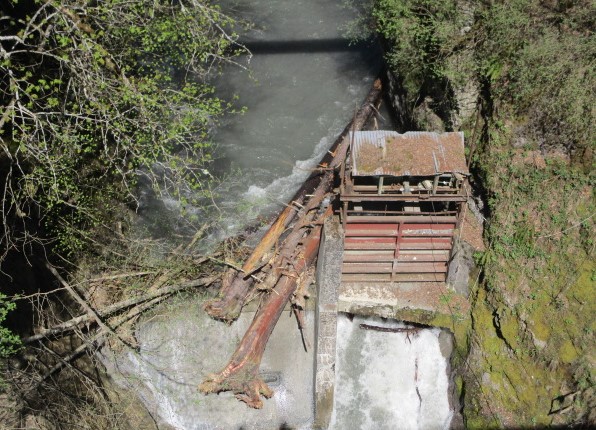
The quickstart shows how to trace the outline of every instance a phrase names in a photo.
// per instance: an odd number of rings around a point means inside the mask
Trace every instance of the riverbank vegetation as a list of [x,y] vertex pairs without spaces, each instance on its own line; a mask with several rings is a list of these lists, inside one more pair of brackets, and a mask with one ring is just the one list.
[[[98,405],[93,400],[109,398],[90,364],[72,365],[71,360],[104,343],[106,335],[114,336],[119,314],[104,315],[99,311],[115,302],[157,293],[170,284],[179,285],[212,272],[212,260],[196,257],[191,248],[206,230],[195,224],[196,236],[164,257],[158,243],[129,235],[129,227],[139,204],[139,182],[146,191],[173,199],[183,209],[191,204],[202,208],[211,197],[209,165],[213,151],[208,135],[221,115],[233,110],[231,104],[216,97],[207,78],[246,49],[236,42],[237,36],[230,29],[236,24],[211,3],[203,0],[151,1],[10,0],[0,3],[0,191],[3,195],[0,210],[0,311],[1,357],[18,354],[2,365],[5,382],[0,400],[10,399],[12,409],[2,419],[4,425],[27,428],[31,419],[68,429],[83,416],[72,411],[90,411]],[[34,327],[49,327],[78,316],[83,311],[100,329],[94,336],[87,336],[88,323],[74,325],[75,335],[62,339],[21,344],[18,335],[29,335]],[[101,421],[85,420],[87,428],[99,428],[119,420],[104,409]],[[66,382],[60,386],[54,384],[59,378]]]
[[596,88],[594,29],[594,5],[588,1],[554,1],[520,0],[497,2],[414,0],[377,0],[373,15],[375,25],[384,40],[388,65],[406,95],[402,107],[418,129],[430,128],[420,109],[432,110],[445,129],[461,129],[466,135],[466,149],[479,192],[487,205],[484,238],[488,250],[476,256],[484,274],[472,289],[470,349],[464,369],[464,414],[468,428],[514,428],[550,425],[590,426],[595,424],[596,396],[594,390],[594,283],[596,279],[595,252],[594,143],[595,110],[593,100]]
[[[213,95],[213,88],[205,83],[205,77],[222,61],[230,61],[234,51],[240,48],[224,30],[232,22],[215,8],[195,0],[175,3],[154,1],[148,9],[146,2],[116,0],[91,4],[75,1],[59,2],[30,0],[9,2],[3,5],[2,25],[2,82],[2,175],[3,206],[2,241],[3,257],[12,250],[22,251],[33,242],[49,244],[65,258],[82,250],[95,229],[113,220],[113,202],[136,206],[135,186],[140,177],[147,179],[156,191],[178,197],[196,196],[210,177],[205,167],[210,158],[208,133],[219,116],[231,107]],[[196,192],[184,194],[189,188]]]

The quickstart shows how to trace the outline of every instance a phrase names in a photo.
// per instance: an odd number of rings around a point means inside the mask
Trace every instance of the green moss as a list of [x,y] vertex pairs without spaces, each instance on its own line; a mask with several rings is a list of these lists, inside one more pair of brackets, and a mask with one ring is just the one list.
[[454,378],[454,381],[458,397],[462,395],[463,393],[464,385],[464,381],[462,376],[458,375]]
[[505,339],[508,345],[514,350],[520,349],[520,345],[518,341],[520,328],[519,325],[519,321],[516,316],[512,315],[511,313],[507,313],[500,321],[500,327],[502,335]]
[[493,419],[484,416],[479,414],[478,411],[472,411],[468,410],[466,414],[466,418],[465,422],[466,424],[466,428],[470,430],[478,430],[497,429],[502,427]]
[[486,302],[487,298],[486,291],[482,289],[478,291],[478,293],[474,305],[472,314],[473,328],[474,332],[476,335],[476,341],[480,342],[482,346],[482,350],[489,356],[501,354],[503,351],[504,343],[497,335],[494,328],[493,319],[493,310],[489,308]]
[[545,324],[539,319],[533,317],[531,327],[533,333],[538,340],[545,342],[549,339],[551,331],[551,327]]
[[[521,313],[505,305],[503,296],[497,291],[490,292],[480,288],[476,294],[472,309],[473,333],[476,356],[472,364],[473,374],[465,375],[465,386],[478,388],[466,388],[464,403],[465,407],[466,423],[469,428],[484,428],[495,427],[497,421],[503,426],[519,425],[519,423],[542,425],[550,425],[552,417],[548,416],[551,400],[558,395],[558,391],[568,374],[566,365],[553,367],[549,365],[551,358],[556,362],[563,361],[558,348],[567,342],[571,348],[569,326],[579,325],[575,319],[569,317],[566,325],[561,315],[550,304],[550,298],[546,295],[532,295],[528,302],[520,302]],[[528,326],[535,332],[535,336],[541,340],[549,340],[547,346],[538,353],[533,345],[533,338],[526,332],[520,314],[530,322]],[[518,300],[523,299],[518,295],[513,297]],[[530,310],[529,303],[534,304]]]
[[568,339],[568,340],[564,341],[559,350],[558,355],[561,361],[568,364],[573,362],[574,360],[578,358],[578,352],[572,342]]
[[593,299],[594,297],[594,288],[596,281],[596,263],[591,259],[586,257],[586,258],[580,266],[578,270],[579,275],[576,282],[571,287],[568,296],[576,300],[581,304],[584,304],[588,306],[594,311],[596,307]]

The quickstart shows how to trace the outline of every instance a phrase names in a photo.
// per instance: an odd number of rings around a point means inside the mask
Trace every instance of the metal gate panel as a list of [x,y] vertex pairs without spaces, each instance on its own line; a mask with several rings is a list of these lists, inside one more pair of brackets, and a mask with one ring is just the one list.
[[347,282],[412,282],[445,281],[456,223],[454,217],[440,216],[394,216],[390,217],[376,216],[350,216],[345,224],[344,254],[342,269],[342,281]]
[[409,273],[406,274],[398,273],[393,274],[389,273],[382,274],[342,274],[342,282],[405,282],[409,283],[418,282],[444,282],[445,278],[444,274],[438,273],[417,274]]
[[[407,250],[401,249],[396,259],[400,262],[446,262],[449,258],[449,254],[448,250]],[[372,251],[368,250],[348,250],[344,252],[344,262],[359,263],[359,262],[363,263],[371,261],[376,261],[380,262],[391,261],[395,259],[395,254],[393,250],[380,251],[376,250]]]

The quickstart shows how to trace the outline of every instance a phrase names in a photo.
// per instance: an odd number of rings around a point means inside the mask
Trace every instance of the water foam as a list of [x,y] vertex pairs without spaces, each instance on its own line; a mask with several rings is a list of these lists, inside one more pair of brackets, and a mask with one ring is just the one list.
[[335,404],[330,428],[339,430],[364,429],[448,429],[453,413],[449,406],[448,391],[447,360],[442,356],[439,346],[439,329],[423,329],[415,333],[396,333],[362,329],[359,325],[363,323],[390,328],[406,328],[402,322],[354,317],[352,321],[343,314],[338,319]]
[[330,137],[322,137],[316,146],[312,156],[305,160],[300,160],[296,161],[290,174],[273,180],[269,185],[262,187],[255,185],[250,185],[248,189],[244,194],[244,198],[265,197],[273,204],[278,204],[283,201],[284,202],[288,200],[309,175],[323,156],[325,152],[330,146]]

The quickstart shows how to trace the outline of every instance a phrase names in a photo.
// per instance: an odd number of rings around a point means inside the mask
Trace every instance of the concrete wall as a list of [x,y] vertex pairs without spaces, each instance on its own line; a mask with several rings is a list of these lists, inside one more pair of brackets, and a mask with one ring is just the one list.
[[341,268],[343,252],[343,234],[337,218],[333,217],[325,222],[318,259],[316,281],[318,305],[316,309],[315,322],[316,320],[315,331],[316,340],[314,381],[315,393],[315,419],[314,428],[319,429],[324,429],[328,427],[333,409],[334,397],[336,349],[337,314],[337,301],[341,277]]

